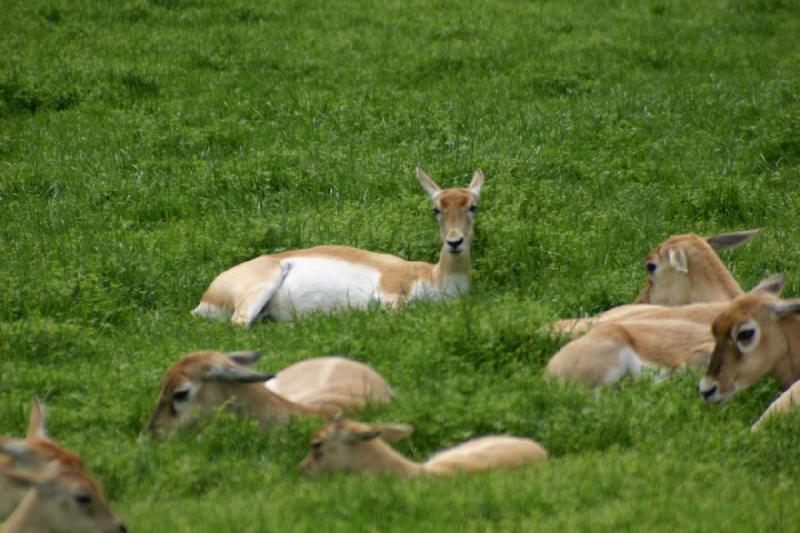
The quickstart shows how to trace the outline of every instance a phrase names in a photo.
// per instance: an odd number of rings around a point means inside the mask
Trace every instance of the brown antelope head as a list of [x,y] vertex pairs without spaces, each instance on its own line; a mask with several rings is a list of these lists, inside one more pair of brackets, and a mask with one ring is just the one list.
[[715,252],[730,249],[749,241],[759,230],[751,230],[742,232],[722,234],[706,238],[693,234],[687,234],[672,236],[655,248],[644,260],[648,278],[635,303],[641,303],[673,306],[704,302],[729,301],[743,292]]
[[[724,402],[737,392],[749,386],[767,374],[789,382],[800,377],[800,364],[795,370],[790,347],[791,338],[787,336],[787,321],[794,320],[788,316],[800,312],[800,301],[781,301],[778,296],[786,280],[782,274],[763,281],[750,292],[737,298],[713,321],[712,328],[715,345],[707,371],[699,385],[699,392],[706,401],[714,403]],[[782,379],[784,375],[794,374],[793,378]]]
[[186,355],[169,369],[163,378],[156,407],[146,429],[154,436],[161,436],[180,428],[191,427],[198,422],[211,416],[222,405],[235,403],[234,399],[248,393],[248,387],[257,387],[264,389],[263,382],[269,380],[272,376],[259,373],[248,367],[260,358],[260,353],[255,351],[237,352],[224,354],[216,351],[200,351]]
[[[47,437],[44,424],[44,414],[38,399],[34,399],[32,405],[26,438],[18,440],[0,437],[0,473],[17,469],[25,469],[32,472],[39,472],[56,467],[84,471],[84,465],[78,456],[66,450]],[[12,481],[7,477],[0,475],[0,519],[13,511],[29,490],[25,487]]]
[[[340,472],[354,473],[387,471],[392,469],[388,464],[398,462],[399,455],[382,441],[395,441],[408,437],[413,431],[413,427],[403,424],[367,424],[349,420],[339,416],[314,434],[310,443],[310,451],[300,465],[301,472],[308,474],[314,474]],[[403,461],[408,467],[415,468],[410,462]]]
[[27,489],[28,493],[3,526],[3,533],[18,533],[32,531],[53,531],[119,533],[127,533],[127,528],[120,518],[114,514],[106,500],[103,489],[96,480],[83,471],[61,468],[35,472],[25,469],[4,470],[0,475]]
[[468,257],[473,237],[474,220],[478,207],[477,203],[484,180],[484,175],[480,169],[475,171],[469,187],[464,189],[454,188],[442,190],[421,168],[417,167],[417,176],[420,183],[430,198],[433,204],[433,213],[439,223],[442,246],[442,251],[454,255],[463,254]]

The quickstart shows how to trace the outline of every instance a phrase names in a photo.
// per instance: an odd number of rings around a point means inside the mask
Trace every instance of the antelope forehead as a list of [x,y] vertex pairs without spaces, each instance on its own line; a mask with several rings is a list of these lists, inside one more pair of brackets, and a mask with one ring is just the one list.
[[459,190],[447,190],[442,192],[438,198],[438,202],[443,209],[456,208],[462,208],[467,206],[472,200],[472,194],[465,190]]

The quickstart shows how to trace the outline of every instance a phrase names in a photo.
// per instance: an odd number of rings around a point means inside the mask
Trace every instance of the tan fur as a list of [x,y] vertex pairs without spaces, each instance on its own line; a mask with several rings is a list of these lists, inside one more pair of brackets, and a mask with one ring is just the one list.
[[644,364],[667,372],[686,365],[699,366],[706,362],[713,346],[713,341],[707,325],[686,320],[660,319],[638,319],[602,324],[592,329],[585,335],[568,343],[551,358],[545,370],[545,376],[592,387],[612,384],[627,375],[640,373]]
[[775,400],[752,426],[752,431],[760,431],[768,420],[777,415],[787,413],[797,408],[800,403],[800,381],[797,381]]
[[[356,410],[375,397],[379,402],[391,399],[391,391],[387,383],[375,371],[364,365],[341,358],[322,358],[288,369],[285,377],[276,376],[275,388],[303,401],[296,402],[277,394],[263,384],[273,378],[250,370],[247,366],[261,355],[254,351],[245,365],[239,363],[222,353],[209,350],[191,353],[185,356],[168,370],[163,379],[157,403],[147,429],[153,436],[162,436],[183,427],[190,427],[210,417],[219,408],[257,421],[264,431],[275,425],[286,425],[292,415],[303,416],[331,415],[341,410]],[[188,390],[192,391],[181,398],[175,395]]]
[[[379,301],[388,304],[401,304],[411,297],[434,297],[431,293],[414,289],[421,282],[437,288],[435,294],[450,296],[460,291],[453,288],[456,277],[467,277],[471,269],[470,249],[473,235],[474,213],[484,177],[480,170],[476,170],[469,188],[441,189],[419,168],[418,178],[433,202],[440,228],[441,247],[439,263],[435,264],[416,261],[408,261],[392,255],[367,251],[345,246],[322,246],[262,256],[235,266],[220,274],[211,284],[193,313],[205,316],[230,316],[233,322],[246,326],[267,312],[268,304],[284,282],[286,276],[291,276],[291,265],[286,261],[299,258],[333,260],[366,267],[378,273]],[[451,244],[460,239],[463,244],[456,250]],[[321,303],[319,309],[326,309]],[[280,319],[281,315],[272,317]]]
[[[21,468],[36,472],[41,472],[54,467],[79,471],[84,471],[84,465],[78,456],[62,447],[46,436],[43,412],[38,400],[34,399],[31,411],[26,438],[17,440],[0,437],[0,519],[9,515],[17,506],[28,492],[28,488],[13,481],[1,473]],[[3,455],[2,449],[12,447],[19,451],[16,455]]]
[[97,481],[85,472],[68,469],[57,469],[35,474],[25,471],[13,471],[0,474],[31,488],[17,508],[0,529],[0,533],[13,533],[59,531],[68,531],[76,533],[125,533],[128,529],[116,514],[109,507],[102,488]]
[[329,356],[309,359],[292,365],[280,371],[268,384],[268,388],[283,398],[311,409],[323,409],[334,408],[347,411],[363,407],[367,402],[377,405],[388,404],[394,395],[385,379],[373,369],[365,364],[342,357]]
[[[712,328],[715,341],[715,346],[706,374],[700,384],[700,392],[708,402],[722,402],[754,383],[764,376],[771,376],[787,388],[800,378],[800,318],[796,314],[800,308],[800,303],[794,300],[782,301],[776,294],[763,290],[755,290],[736,299],[714,320]],[[751,337],[742,337],[748,333]]]
[[740,287],[715,252],[732,248],[751,240],[758,230],[716,235],[706,238],[693,234],[673,235],[657,246],[645,259],[644,265],[655,265],[655,272],[648,272],[648,279],[633,305],[618,306],[595,317],[559,320],[553,324],[552,329],[557,332],[566,333],[574,337],[584,333],[597,324],[618,320],[647,318],[652,309],[645,304],[674,307],[695,303],[727,302],[742,294]]
[[434,455],[426,463],[416,463],[404,457],[386,443],[384,439],[397,440],[411,434],[410,426],[391,424],[366,424],[339,418],[317,432],[311,439],[311,450],[299,467],[307,474],[331,473],[338,471],[352,473],[389,473],[402,477],[413,477],[421,475],[452,475],[461,472],[476,472],[504,468],[514,468],[546,459],[547,453],[542,446],[530,439],[507,436],[489,436],[477,438]]

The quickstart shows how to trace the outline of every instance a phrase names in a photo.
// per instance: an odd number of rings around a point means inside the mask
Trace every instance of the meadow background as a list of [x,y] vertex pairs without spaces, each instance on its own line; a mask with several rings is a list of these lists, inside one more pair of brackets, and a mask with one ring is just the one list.
[[[800,3],[791,0],[518,2],[390,1],[9,0],[0,12],[0,434],[22,435],[33,394],[47,401],[51,435],[84,457],[133,531],[434,530],[788,530],[797,528],[800,416],[789,417],[752,436],[748,427],[780,390],[766,380],[722,406],[705,405],[696,391],[699,375],[686,371],[659,385],[643,379],[596,392],[543,382],[541,369],[566,339],[541,333],[540,327],[558,318],[590,313],[633,300],[644,279],[643,257],[669,234],[763,229],[750,244],[722,256],[744,288],[775,272],[788,272],[787,295],[800,294],[798,215],[800,207]],[[263,435],[250,423],[223,416],[205,429],[160,443],[136,440],[153,407],[163,371],[184,353],[200,348],[263,350],[259,370],[274,371],[307,357],[337,352],[370,363],[388,378],[399,396],[391,406],[366,412],[363,419],[411,423],[417,432],[397,447],[417,459],[475,435],[503,432],[534,437],[550,451],[551,462],[522,470],[444,480],[400,481],[381,476],[304,479],[295,469],[318,422],[306,421]],[[439,250],[436,224],[412,170],[419,162],[442,186],[464,186],[479,166],[487,176],[477,221],[472,294],[457,301],[307,318],[294,324],[262,323],[248,330],[189,316],[208,283],[224,268],[263,253],[327,243],[346,244],[433,262]]]

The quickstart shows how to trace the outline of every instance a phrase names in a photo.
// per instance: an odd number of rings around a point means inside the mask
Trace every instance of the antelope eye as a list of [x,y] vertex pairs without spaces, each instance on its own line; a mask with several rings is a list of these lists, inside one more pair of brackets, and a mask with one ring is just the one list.
[[82,492],[74,495],[74,500],[79,504],[83,506],[91,504],[92,500],[91,496],[88,493]]
[[478,210],[478,206],[474,204],[470,206],[468,210],[469,210],[470,213],[474,213]]
[[755,333],[755,329],[746,329],[738,332],[736,337],[737,341],[745,342],[750,340],[754,337]]
[[437,207],[434,207],[432,210],[432,214],[435,216],[439,216],[441,214],[441,210]]
[[650,273],[654,273],[657,268],[656,262],[648,261],[645,265],[646,270]]
[[322,441],[315,441],[311,443],[311,448],[315,450],[317,450],[321,449],[322,445]]
[[182,402],[187,400],[188,399],[190,390],[188,389],[185,389],[181,390],[177,390],[173,393],[172,398],[175,401]]

